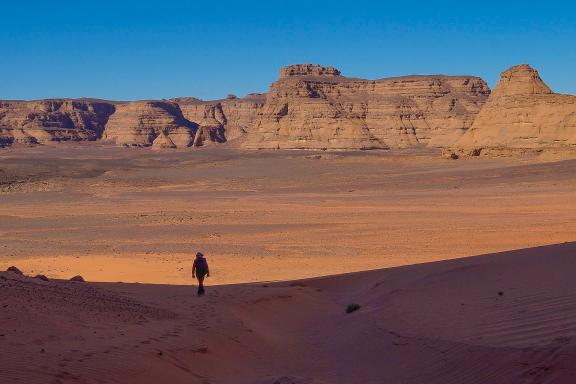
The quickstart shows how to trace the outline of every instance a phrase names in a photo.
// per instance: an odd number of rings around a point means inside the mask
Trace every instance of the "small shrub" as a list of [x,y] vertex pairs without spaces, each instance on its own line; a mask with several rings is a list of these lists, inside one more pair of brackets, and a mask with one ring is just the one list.
[[346,308],[345,312],[348,314],[358,310],[362,307],[358,304],[349,304]]

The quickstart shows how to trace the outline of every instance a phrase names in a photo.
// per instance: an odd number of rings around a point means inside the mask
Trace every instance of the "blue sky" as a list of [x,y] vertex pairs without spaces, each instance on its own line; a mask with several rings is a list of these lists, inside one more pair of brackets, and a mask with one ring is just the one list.
[[224,97],[229,93],[243,95],[250,92],[265,92],[278,75],[279,68],[288,64],[309,62],[335,66],[348,76],[374,79],[409,74],[466,74],[482,76],[493,87],[501,71],[512,65],[528,62],[538,69],[546,82],[557,92],[576,93],[576,6],[567,1],[485,1],[481,2],[451,1],[393,1],[272,1],[264,2],[234,1],[204,2],[182,1],[34,1],[21,0],[1,4],[0,12],[0,99],[31,99],[53,97],[94,97],[123,100],[193,96],[207,99]]

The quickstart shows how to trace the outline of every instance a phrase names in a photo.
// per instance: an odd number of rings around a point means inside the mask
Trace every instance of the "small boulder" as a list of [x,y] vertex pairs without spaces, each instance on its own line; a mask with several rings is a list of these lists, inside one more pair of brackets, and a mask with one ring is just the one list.
[[82,276],[78,275],[73,277],[69,280],[71,281],[78,282],[85,282],[84,278]]
[[6,271],[8,272],[12,272],[19,275],[23,275],[23,272],[16,267],[14,266],[9,267]]
[[48,282],[49,280],[50,279],[46,276],[41,274],[39,274],[34,277],[36,279],[37,279]]
[[460,157],[456,150],[448,149],[443,149],[441,154],[442,158],[450,160],[456,160]]

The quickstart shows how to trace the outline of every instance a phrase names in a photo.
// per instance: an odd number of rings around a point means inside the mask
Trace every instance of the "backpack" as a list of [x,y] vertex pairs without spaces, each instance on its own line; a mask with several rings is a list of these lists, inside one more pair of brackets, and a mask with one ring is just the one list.
[[200,259],[196,259],[196,272],[199,274],[206,274],[208,269],[207,262],[205,258],[198,258]]

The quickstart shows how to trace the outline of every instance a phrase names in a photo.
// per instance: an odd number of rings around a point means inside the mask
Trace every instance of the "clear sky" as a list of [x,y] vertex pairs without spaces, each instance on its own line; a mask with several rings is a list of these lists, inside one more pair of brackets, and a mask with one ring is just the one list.
[[466,74],[482,76],[493,87],[501,71],[512,65],[528,62],[538,69],[546,82],[557,92],[576,93],[576,5],[568,1],[392,1],[229,1],[137,1],[79,0],[40,1],[19,0],[0,3],[0,99],[29,99],[53,97],[93,97],[123,100],[195,96],[205,99],[220,98],[232,93],[241,96],[251,92],[265,92],[278,75],[279,68],[292,63],[316,63],[335,66],[348,76],[374,79],[409,74]]

